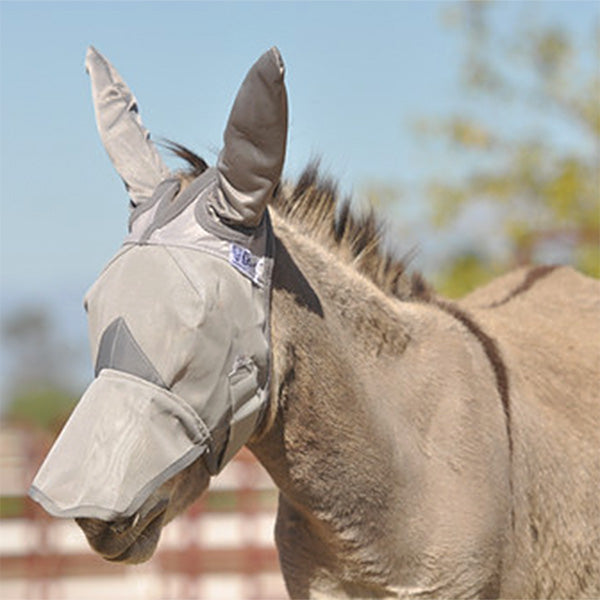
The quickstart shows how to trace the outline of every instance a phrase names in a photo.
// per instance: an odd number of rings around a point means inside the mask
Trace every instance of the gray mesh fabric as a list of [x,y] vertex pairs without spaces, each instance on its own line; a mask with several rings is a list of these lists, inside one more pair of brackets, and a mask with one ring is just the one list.
[[141,505],[150,493],[174,474],[191,463],[206,450],[210,434],[194,410],[172,393],[131,375],[118,371],[104,370],[87,390],[39,471],[30,491],[31,496],[40,503],[53,515],[65,517],[94,517],[109,520],[119,517],[132,515]]
[[137,100],[116,70],[95,48],[89,47],[86,57],[86,68],[90,76],[95,101],[94,105],[98,130],[106,150],[123,180],[131,198],[132,204],[136,206],[147,200],[158,183],[169,175],[169,171],[150,139],[150,135],[143,125],[139,116]]
[[[132,232],[120,253],[111,261],[86,296],[92,354],[99,376],[89,387],[33,482],[32,496],[55,516],[83,516],[107,519],[131,515],[156,487],[202,454],[210,471],[216,474],[254,432],[268,397],[268,368],[269,360],[268,315],[269,284],[272,262],[266,247],[270,237],[268,218],[243,247],[239,241],[227,242],[204,230],[196,220],[184,229],[178,219],[194,218],[196,202],[205,203],[207,190],[187,207],[188,215],[180,214],[141,245]],[[260,242],[265,245],[259,257],[248,248]],[[236,256],[239,251],[247,253],[249,266]],[[260,276],[255,276],[256,264],[263,261]]]

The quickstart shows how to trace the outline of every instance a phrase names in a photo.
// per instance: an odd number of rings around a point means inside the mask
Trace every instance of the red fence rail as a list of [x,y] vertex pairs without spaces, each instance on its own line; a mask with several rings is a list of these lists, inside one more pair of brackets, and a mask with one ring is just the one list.
[[277,493],[267,474],[248,451],[243,450],[212,483],[209,492],[185,513],[165,528],[155,556],[145,565],[133,567],[106,562],[90,550],[84,537],[72,520],[52,519],[36,504],[24,496],[24,491],[47,448],[47,441],[41,441],[29,432],[10,431],[0,430],[1,505],[0,514],[0,596],[1,600],[53,599],[104,600],[199,599],[210,598],[267,600],[286,597],[273,539]]

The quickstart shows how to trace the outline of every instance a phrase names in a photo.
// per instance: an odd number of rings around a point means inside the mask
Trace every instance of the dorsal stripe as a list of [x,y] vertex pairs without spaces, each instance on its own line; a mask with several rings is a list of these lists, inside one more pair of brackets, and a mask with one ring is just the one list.
[[528,270],[522,282],[517,287],[512,290],[502,299],[489,305],[488,308],[495,308],[505,304],[527,291],[537,282],[553,272],[559,266],[555,265],[539,265]]
[[[431,303],[457,320],[475,337],[482,347],[494,373],[496,386],[501,402],[504,416],[508,447],[509,455],[509,478],[510,498],[514,498],[514,489],[512,475],[513,452],[514,448],[512,432],[512,424],[510,394],[510,383],[507,368],[499,348],[495,340],[486,333],[467,312],[455,304],[450,302],[435,298],[430,300]],[[514,505],[511,505],[511,523],[514,530],[515,522]]]

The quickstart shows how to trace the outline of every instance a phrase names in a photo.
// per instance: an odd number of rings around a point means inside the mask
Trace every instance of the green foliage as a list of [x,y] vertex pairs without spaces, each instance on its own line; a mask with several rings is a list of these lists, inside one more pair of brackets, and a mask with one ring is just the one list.
[[25,511],[25,506],[26,502],[24,497],[20,496],[0,496],[0,519],[16,518],[24,516]]
[[452,261],[449,268],[442,273],[438,274],[438,287],[446,297],[455,298],[461,297],[473,289],[486,283],[499,273],[483,260],[480,255],[474,252],[467,252],[463,254],[455,256]]
[[2,420],[44,430],[54,434],[59,431],[76,403],[78,394],[69,369],[74,364],[77,352],[69,344],[56,326],[51,315],[43,306],[25,306],[4,318],[1,325],[2,341],[8,351],[11,378],[10,385],[3,395],[8,400],[2,407]]
[[49,385],[29,384],[18,388],[12,398],[11,402],[3,416],[9,422],[33,426],[53,433],[57,433],[61,429],[77,401],[77,397],[67,391]]
[[[458,28],[466,43],[462,82],[466,97],[485,103],[487,118],[476,117],[467,102],[464,111],[439,120],[427,119],[419,123],[418,131],[436,142],[442,140],[458,164],[465,159],[470,168],[456,170],[467,174],[449,181],[433,180],[427,186],[432,209],[431,220],[436,227],[450,229],[476,206],[483,204],[492,208],[499,235],[503,238],[504,256],[476,254],[459,247],[449,257],[439,281],[442,292],[455,296],[488,279],[497,271],[532,262],[560,259],[593,276],[600,277],[600,156],[600,72],[597,68],[600,61],[600,28],[593,31],[594,41],[578,53],[574,42],[560,25],[546,26],[523,19],[515,23],[508,38],[500,38],[494,30],[490,13],[503,6],[488,2],[471,2],[453,5],[445,21]],[[524,127],[505,131],[506,115],[517,112]],[[586,71],[583,53],[595,46],[594,69]],[[560,142],[566,136],[581,142],[575,150]]]

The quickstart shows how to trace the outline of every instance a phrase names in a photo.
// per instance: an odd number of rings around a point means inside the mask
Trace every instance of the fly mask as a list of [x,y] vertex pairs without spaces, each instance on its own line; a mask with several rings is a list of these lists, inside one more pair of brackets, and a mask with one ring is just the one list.
[[161,484],[202,456],[211,475],[219,472],[258,427],[269,398],[269,314],[273,237],[266,205],[280,179],[284,159],[287,130],[287,101],[282,60],[276,48],[269,49],[250,69],[238,93],[224,133],[224,145],[215,168],[209,168],[186,187],[166,168],[138,115],[137,102],[112,65],[92,47],[86,59],[100,136],[130,195],[132,207],[127,238],[86,296],[95,379],[85,392],[33,481],[29,494],[54,516],[95,518],[108,521],[131,516]]

